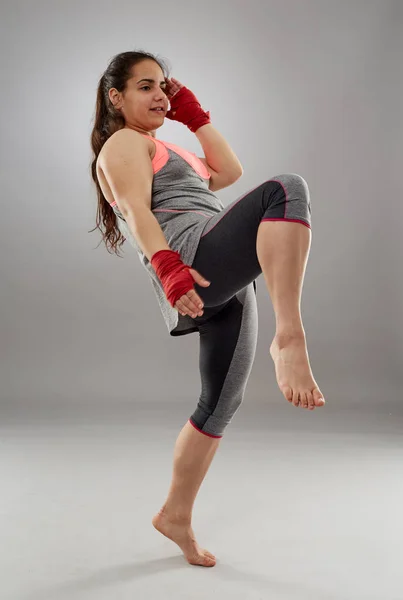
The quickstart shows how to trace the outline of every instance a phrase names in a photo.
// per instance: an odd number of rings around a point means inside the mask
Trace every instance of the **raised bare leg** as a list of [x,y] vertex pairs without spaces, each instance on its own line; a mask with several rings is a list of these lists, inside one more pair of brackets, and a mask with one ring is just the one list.
[[173,475],[168,496],[162,508],[152,519],[153,526],[167,537],[177,543],[183,552],[187,560],[190,564],[213,567],[216,563],[214,555],[198,546],[191,524],[192,512],[195,499],[202,482],[207,472],[222,438],[212,438],[196,430],[188,421],[181,431],[176,441],[174,453]]
[[313,376],[310,366],[300,307],[302,288],[311,241],[311,230],[303,224],[289,221],[263,221],[259,226],[257,240],[257,254],[272,302],[276,319],[276,333],[270,348],[270,353],[275,365],[277,381],[280,389],[288,401],[294,405],[310,409],[324,405],[325,401]]

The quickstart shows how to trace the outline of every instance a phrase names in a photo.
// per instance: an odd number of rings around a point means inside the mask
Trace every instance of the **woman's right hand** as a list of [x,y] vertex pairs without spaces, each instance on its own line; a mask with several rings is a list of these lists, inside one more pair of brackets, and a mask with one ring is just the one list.
[[[175,307],[182,316],[188,315],[194,318],[203,314],[203,302],[196,292],[194,288],[192,288],[175,303]],[[189,268],[189,272],[197,284],[204,287],[208,287],[211,283],[201,276],[195,269]]]

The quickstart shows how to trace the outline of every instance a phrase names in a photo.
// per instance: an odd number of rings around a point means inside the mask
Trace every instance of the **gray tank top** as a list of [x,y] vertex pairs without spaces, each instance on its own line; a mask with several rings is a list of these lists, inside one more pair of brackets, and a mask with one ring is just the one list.
[[[153,170],[152,198],[151,209],[163,232],[170,248],[179,253],[182,261],[188,265],[192,265],[201,236],[209,218],[223,210],[224,206],[217,196],[207,187],[210,174],[205,166],[196,155],[174,144],[165,142],[144,134],[156,144],[156,153],[152,162]],[[164,319],[170,335],[175,336],[183,335],[198,331],[189,315],[183,316],[168,301],[160,281],[149,261],[142,251],[115,201],[111,205],[117,217],[117,226],[122,234],[136,250],[141,263],[148,273]]]

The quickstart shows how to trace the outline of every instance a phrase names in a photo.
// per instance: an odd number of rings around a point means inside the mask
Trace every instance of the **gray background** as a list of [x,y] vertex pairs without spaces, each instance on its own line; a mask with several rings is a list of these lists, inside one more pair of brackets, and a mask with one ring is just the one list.
[[[50,597],[89,598],[169,597],[183,585],[184,598],[206,598],[214,591],[232,598],[362,598],[402,599],[398,561],[398,506],[402,498],[402,402],[401,377],[403,350],[402,217],[401,157],[403,148],[402,105],[403,2],[395,1],[316,1],[126,2],[1,2],[1,167],[2,213],[0,221],[1,309],[1,465],[5,487],[2,501],[4,553],[3,599],[25,598],[51,584]],[[268,350],[274,333],[274,315],[262,275],[258,280],[259,336],[256,358],[244,399],[206,481],[198,515],[205,535],[220,532],[209,551],[229,552],[219,579],[207,584],[219,569],[188,571],[175,546],[149,529],[150,502],[157,510],[169,483],[172,448],[179,431],[193,411],[200,392],[197,334],[170,338],[146,274],[128,243],[124,245],[124,260],[108,254],[97,231],[88,233],[95,225],[96,195],[89,171],[91,156],[89,141],[98,80],[113,54],[139,48],[167,59],[172,75],[192,90],[241,161],[245,173],[234,185],[216,193],[226,205],[267,178],[286,172],[300,173],[310,186],[314,235],[303,290],[302,311],[313,373],[328,403],[310,414],[287,404],[277,386]],[[308,572],[304,566],[311,525],[297,529],[305,521],[300,497],[294,498],[289,511],[301,510],[301,521],[291,526],[288,511],[274,547],[260,537],[259,505],[285,486],[300,483],[316,472],[318,494],[327,494],[326,507],[345,490],[343,513],[322,520],[337,556],[323,558],[324,544],[311,541]],[[156,136],[204,156],[198,140],[184,125],[166,119]],[[247,513],[253,507],[257,521],[238,534],[229,514],[239,515],[239,492],[247,494],[241,502]],[[363,519],[355,534],[338,537],[352,511]],[[264,473],[271,463],[281,481],[263,483],[259,460]],[[119,514],[119,520],[101,528],[98,522]],[[245,569],[234,569],[235,562],[252,560]],[[298,540],[284,537],[286,531],[299,531]],[[288,499],[279,495],[276,516]],[[276,572],[268,575],[268,551]],[[150,560],[131,566],[148,551]],[[163,547],[167,560],[154,558]],[[256,479],[243,487],[251,471]]]

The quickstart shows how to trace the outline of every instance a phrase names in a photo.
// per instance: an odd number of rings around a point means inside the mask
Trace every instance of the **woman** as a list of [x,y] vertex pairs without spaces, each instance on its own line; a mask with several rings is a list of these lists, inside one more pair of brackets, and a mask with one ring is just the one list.
[[[301,291],[311,240],[311,211],[308,186],[303,178],[295,174],[284,174],[268,180],[225,207],[213,192],[236,181],[242,175],[242,166],[225,140],[213,126],[194,94],[177,80],[165,77],[163,62],[146,52],[125,52],[114,57],[99,82],[95,120],[91,141],[95,157],[92,166],[92,175],[98,191],[97,228],[101,218],[106,230],[102,233],[105,244],[114,250],[127,239],[137,250],[140,260],[150,277],[169,333],[173,336],[199,332],[202,393],[194,412],[180,433],[175,446],[173,476],[167,500],[152,522],[155,528],[178,544],[190,564],[215,566],[215,557],[198,546],[191,525],[193,504],[225,430],[242,401],[255,354],[257,338],[257,313],[255,280],[262,272],[276,315],[276,332],[270,348],[279,387],[288,402],[310,410],[324,405],[325,401],[311,372],[300,310]],[[157,140],[155,134],[166,117],[181,122],[197,135],[206,156],[200,158],[173,144]]]

